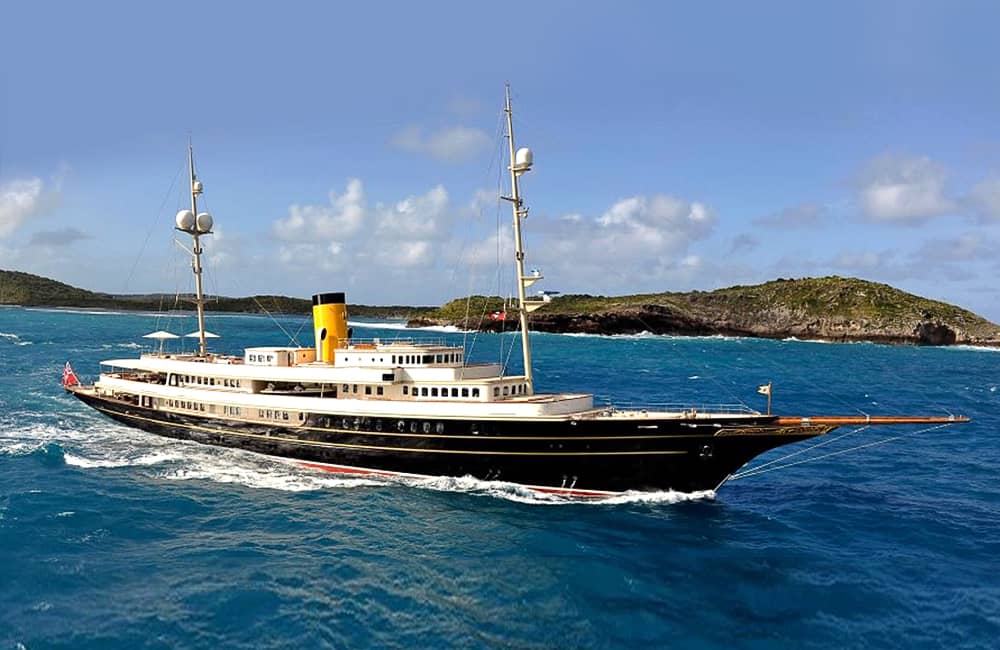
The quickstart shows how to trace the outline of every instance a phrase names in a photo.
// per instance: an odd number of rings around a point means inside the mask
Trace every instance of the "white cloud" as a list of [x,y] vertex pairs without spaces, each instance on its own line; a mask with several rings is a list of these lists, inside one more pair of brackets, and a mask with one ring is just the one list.
[[969,201],[973,209],[981,218],[995,220],[1000,219],[1000,175],[994,175],[984,180],[972,188],[969,197]]
[[377,205],[375,211],[376,229],[378,236],[399,239],[430,236],[440,231],[449,207],[448,193],[443,186],[438,185],[423,195],[408,197],[390,206]]
[[925,157],[894,155],[887,154],[872,160],[863,171],[860,179],[859,196],[861,206],[867,216],[873,220],[891,223],[912,223],[947,214],[956,209],[956,203],[947,196],[945,187],[946,175],[944,168]]
[[490,148],[493,140],[482,130],[463,126],[448,127],[426,134],[418,126],[411,126],[402,130],[391,139],[392,145],[407,151],[429,155],[436,159],[448,162],[454,162],[466,159]]
[[54,197],[45,191],[43,182],[39,177],[23,179],[16,179],[0,184],[0,237],[5,237],[11,234],[27,219],[42,212],[48,207]]
[[289,209],[288,217],[274,222],[273,231],[279,239],[293,241],[349,237],[357,232],[361,228],[364,216],[364,196],[362,184],[359,179],[353,178],[348,181],[345,192],[339,195],[333,191],[329,192],[329,205],[303,205],[293,204]]

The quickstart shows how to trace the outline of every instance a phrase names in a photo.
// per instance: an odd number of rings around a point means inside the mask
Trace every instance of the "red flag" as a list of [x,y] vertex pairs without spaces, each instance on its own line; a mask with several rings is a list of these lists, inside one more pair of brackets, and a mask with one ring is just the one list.
[[494,311],[489,314],[489,318],[496,321],[505,320],[506,316],[506,311]]
[[66,387],[79,385],[80,383],[71,366],[70,362],[67,361],[62,374],[62,385]]

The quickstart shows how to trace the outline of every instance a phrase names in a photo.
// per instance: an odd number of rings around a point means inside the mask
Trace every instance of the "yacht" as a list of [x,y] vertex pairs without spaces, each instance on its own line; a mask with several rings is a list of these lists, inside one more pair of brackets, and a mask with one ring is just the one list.
[[[159,435],[285,458],[315,470],[389,477],[471,476],[483,480],[515,483],[540,492],[576,497],[600,497],[632,491],[715,491],[750,460],[773,448],[822,436],[839,427],[851,425],[946,424],[968,421],[965,417],[785,416],[761,412],[744,407],[653,409],[623,409],[596,405],[590,393],[535,393],[531,358],[530,313],[548,303],[544,292],[529,300],[526,290],[543,276],[536,268],[526,273],[521,228],[528,211],[519,192],[519,178],[533,167],[532,151],[515,145],[509,86],[505,104],[511,195],[502,197],[512,204],[517,300],[511,307],[519,321],[524,373],[508,376],[498,363],[470,363],[463,348],[445,342],[356,339],[347,324],[347,304],[344,292],[320,292],[312,297],[314,345],[307,347],[250,347],[240,356],[211,353],[207,348],[202,283],[201,238],[212,234],[213,217],[197,208],[203,188],[195,173],[193,148],[189,146],[191,208],[176,214],[176,229],[191,236],[198,325],[198,350],[190,353],[149,352],[136,358],[105,360],[94,384],[82,385],[67,365],[63,386],[73,396],[116,421]],[[770,384],[759,389],[770,397]]]

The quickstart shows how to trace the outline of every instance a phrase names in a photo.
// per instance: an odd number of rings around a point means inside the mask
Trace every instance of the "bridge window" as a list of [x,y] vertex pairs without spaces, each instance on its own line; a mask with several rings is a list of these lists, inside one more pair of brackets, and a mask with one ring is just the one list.
[[480,389],[478,388],[473,388],[472,391],[472,396],[477,399],[480,395]]
[[406,385],[405,384],[402,388],[402,394],[404,395],[408,395],[408,391],[409,387]]

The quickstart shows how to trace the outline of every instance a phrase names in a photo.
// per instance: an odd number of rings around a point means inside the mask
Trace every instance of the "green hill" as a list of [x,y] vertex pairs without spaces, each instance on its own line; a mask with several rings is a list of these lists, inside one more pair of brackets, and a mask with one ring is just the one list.
[[[193,304],[189,295],[160,294],[120,295],[93,292],[40,276],[21,272],[0,270],[0,304],[28,306],[75,307],[148,311],[193,310]],[[284,296],[258,295],[243,298],[213,297],[207,299],[205,307],[207,311],[250,313],[262,313],[266,310],[272,313],[305,314],[311,313],[311,300]],[[430,312],[434,308],[428,307],[351,305],[348,310],[352,317],[373,318],[410,318]]]
[[[540,331],[612,334],[647,332],[663,334],[758,336],[776,338],[798,337],[842,341],[872,341],[927,344],[971,343],[989,345],[1000,345],[1000,326],[960,307],[910,294],[882,283],[833,276],[790,280],[781,279],[758,285],[730,287],[709,292],[698,291],[617,296],[566,295],[557,297],[531,316],[531,328]],[[472,296],[451,301],[412,324],[448,324],[468,329],[512,329],[516,315],[511,309],[505,323],[488,319],[488,313],[504,309],[500,297]]]

